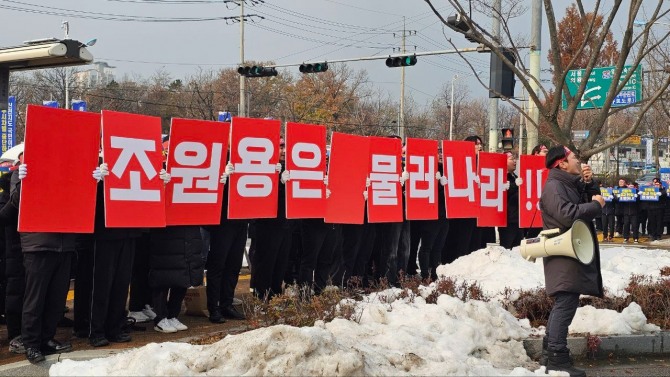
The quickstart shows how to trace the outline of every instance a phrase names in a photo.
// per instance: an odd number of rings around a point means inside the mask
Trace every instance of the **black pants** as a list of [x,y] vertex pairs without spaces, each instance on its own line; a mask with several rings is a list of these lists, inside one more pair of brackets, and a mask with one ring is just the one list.
[[663,208],[657,209],[647,209],[648,217],[648,234],[655,238],[660,238],[663,233]]
[[187,288],[181,288],[174,287],[170,288],[152,288],[152,305],[156,314],[154,321],[155,325],[165,318],[171,319],[172,318],[177,318],[181,311],[181,306],[186,294]]
[[298,283],[302,285],[313,286],[315,293],[319,293],[332,279],[331,275],[334,253],[340,230],[340,226],[336,224],[329,224],[325,223],[320,219],[305,219],[301,221],[302,253],[298,278]]
[[450,263],[459,257],[467,255],[471,252],[478,249],[481,242],[479,229],[476,225],[476,219],[467,218],[465,219],[454,219],[450,220],[450,230],[447,237],[447,241],[445,247],[448,250],[443,254],[442,263]]
[[341,229],[342,245],[342,260],[334,279],[339,285],[340,281],[345,287],[349,284],[352,277],[363,279],[367,272],[367,265],[371,255],[375,236],[375,229],[374,224],[364,223],[366,224],[343,224]]
[[398,245],[397,256],[397,271],[406,273],[408,269],[409,260],[410,256],[411,238],[411,222],[406,220],[402,222],[402,223]]
[[230,220],[224,220],[221,225],[214,227],[209,227],[210,233],[210,248],[207,260],[207,284],[206,288],[207,296],[207,306],[211,314],[218,306],[227,306],[232,304],[238,280],[247,239],[247,223],[242,221]]
[[638,215],[630,215],[626,214],[624,215],[623,232],[623,237],[625,240],[629,239],[630,234],[632,229],[634,239],[639,239],[639,232]]
[[408,259],[407,270],[407,275],[416,275],[419,268],[418,261],[418,253],[420,242],[421,234],[420,236],[421,221],[413,221],[410,230],[410,250]]
[[616,221],[615,228],[615,232],[620,233],[618,234],[623,234],[624,215],[622,214],[615,214]]
[[290,250],[292,239],[292,223],[284,219],[260,219],[256,221],[256,249],[252,258],[252,282],[255,293],[258,297],[268,299],[282,292],[282,284],[288,262],[288,255]]
[[76,267],[76,276],[74,284],[75,295],[74,296],[74,321],[73,330],[78,333],[87,334],[90,328],[90,322],[91,297],[93,282],[93,267],[94,261],[93,257],[94,249],[94,240],[89,237],[82,237],[77,241],[76,250],[76,256],[77,260]]
[[412,228],[419,227],[420,246],[418,253],[421,276],[424,279],[429,278],[437,280],[436,267],[440,264],[442,251],[449,228],[449,223],[444,219],[433,220],[413,221]]
[[649,230],[647,225],[648,215],[648,211],[647,209],[643,209],[638,212],[638,220],[639,226],[641,233],[646,234],[644,233],[649,233]]
[[521,241],[523,238],[523,231],[519,228],[518,224],[511,224],[508,222],[508,227],[500,227],[498,228],[500,243],[501,246],[507,249],[511,249],[516,246],[519,246]]
[[379,242],[379,253],[378,257],[375,261],[375,279],[386,278],[390,285],[396,284],[398,280],[398,253],[400,240],[403,226],[403,222],[396,222],[394,223],[380,223],[376,224],[377,241]]
[[610,238],[614,237],[614,233],[615,231],[614,227],[615,215],[613,214],[610,214],[606,215],[602,215],[603,231],[603,238],[609,237]]
[[[7,261],[6,271],[7,281],[6,292],[5,313],[7,328],[8,341],[20,335],[21,335],[22,317],[25,287],[25,270],[23,260],[23,254],[20,246],[13,246],[11,241],[7,243],[6,257]],[[16,226],[14,226],[14,235],[17,239],[19,234],[15,232]],[[16,238],[13,242],[19,242]]]
[[94,255],[93,282],[89,338],[114,337],[120,334],[127,317],[126,303],[132,270],[132,263],[134,255],[135,241],[134,237],[116,240],[96,240],[95,244]]
[[548,350],[552,352],[568,352],[567,344],[568,328],[574,317],[579,304],[579,293],[559,292],[554,295],[555,303],[552,309],[547,323],[546,332],[548,340]]
[[22,339],[26,348],[39,348],[45,343],[54,338],[58,322],[63,316],[63,310],[66,303],[73,252],[38,251],[25,253],[23,258],[25,270],[26,285],[22,316]]
[[150,236],[148,232],[143,232],[140,237],[135,240],[135,249],[130,286],[130,290],[128,307],[129,311],[134,312],[142,311],[146,305],[152,303],[152,290],[150,286],[148,277],[150,265]]

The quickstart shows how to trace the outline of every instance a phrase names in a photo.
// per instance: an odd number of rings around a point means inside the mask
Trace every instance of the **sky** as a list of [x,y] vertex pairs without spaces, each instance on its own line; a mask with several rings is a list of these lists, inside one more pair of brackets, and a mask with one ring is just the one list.
[[[69,37],[84,42],[97,37],[97,44],[89,49],[98,61],[105,61],[116,68],[117,77],[135,74],[147,77],[161,69],[171,73],[174,78],[182,78],[197,71],[198,67],[213,69],[238,66],[239,60],[239,24],[221,19],[198,22],[154,22],[166,18],[215,18],[240,16],[240,8],[232,3],[224,4],[222,0],[62,0],[58,1],[34,0],[13,1],[0,0],[0,14],[5,32],[0,33],[0,46],[13,46],[28,40],[50,37],[64,37],[61,21],[69,21]],[[476,47],[462,36],[448,29],[443,30],[441,23],[423,0],[399,1],[377,0],[267,0],[252,7],[252,0],[247,0],[244,13],[254,22],[245,22],[245,59],[260,61],[273,61],[277,64],[297,64],[304,62],[374,56],[387,56],[398,52],[403,29],[409,31],[406,43],[408,53],[453,49],[445,38],[452,38],[457,47]],[[459,82],[471,88],[472,96],[483,98],[488,94],[473,79],[471,72],[456,55],[418,57],[417,66],[406,68],[406,95],[421,105],[430,102],[457,74]],[[400,68],[386,68],[383,60],[348,63],[351,68],[367,70],[372,85],[395,100],[400,92]],[[469,53],[468,57],[476,71],[483,71],[483,81],[488,81],[489,54]],[[435,4],[445,17],[455,13],[445,0],[434,0]],[[530,8],[519,20],[518,25],[530,28]],[[543,44],[549,46],[545,20]],[[477,21],[485,25],[491,23],[480,15]],[[290,67],[291,72],[298,74],[298,67]],[[528,34],[528,30],[518,30],[522,34]],[[142,21],[122,21],[129,19]]]
[[[502,375],[526,376],[545,375],[545,369],[528,358],[523,347],[523,339],[544,335],[544,328],[532,328],[527,319],[518,320],[501,306],[500,299],[505,288],[527,290],[544,286],[542,259],[532,263],[522,259],[517,248],[509,250],[495,245],[460,258],[450,264],[438,267],[438,275],[448,275],[460,281],[479,282],[490,302],[472,300],[467,302],[445,295],[440,296],[436,304],[426,304],[425,299],[434,289],[434,285],[420,288],[420,296],[400,299],[400,289],[392,289],[367,296],[357,304],[360,322],[341,319],[301,328],[279,325],[228,336],[212,345],[191,345],[184,343],[153,343],[106,358],[83,361],[64,360],[52,366],[49,372],[51,376],[162,375],[463,375],[479,376]],[[670,255],[666,250],[625,247],[612,247],[601,250],[601,261],[604,285],[612,295],[625,296],[624,288],[633,274],[642,274],[655,280],[660,279],[660,269],[670,265]],[[569,330],[571,334],[613,335],[646,334],[661,331],[656,325],[649,324],[637,303],[632,303],[620,313],[588,306],[579,308]]]

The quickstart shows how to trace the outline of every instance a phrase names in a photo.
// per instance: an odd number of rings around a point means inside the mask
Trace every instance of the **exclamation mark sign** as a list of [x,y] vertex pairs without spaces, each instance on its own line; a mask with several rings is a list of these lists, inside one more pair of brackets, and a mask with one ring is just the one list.
[[526,171],[525,184],[527,201],[526,204],[526,210],[531,212],[532,208],[532,202],[531,198],[532,192],[532,170],[528,170]]

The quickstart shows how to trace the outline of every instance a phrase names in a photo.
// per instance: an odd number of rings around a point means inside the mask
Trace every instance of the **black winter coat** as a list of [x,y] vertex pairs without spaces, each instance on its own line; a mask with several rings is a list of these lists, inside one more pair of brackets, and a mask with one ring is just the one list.
[[554,167],[549,173],[540,201],[544,229],[559,228],[562,234],[571,227],[575,220],[581,219],[589,225],[595,248],[593,261],[588,265],[583,264],[574,258],[562,256],[543,257],[546,291],[550,296],[562,291],[602,297],[603,291],[602,278],[600,268],[600,259],[598,243],[593,225],[593,219],[601,215],[601,207],[599,203],[589,201],[591,196],[600,193],[595,181],[585,185],[580,180],[580,176],[573,175]]
[[105,226],[104,195],[104,187],[103,182],[99,182],[97,187],[95,216],[94,237],[95,240],[120,240],[128,238],[138,238],[141,234],[141,230],[134,228],[108,228]]
[[169,226],[165,228],[151,228],[150,233],[150,256],[149,285],[154,288],[169,288],[173,287],[184,288],[201,285],[203,280],[202,240],[199,226]]

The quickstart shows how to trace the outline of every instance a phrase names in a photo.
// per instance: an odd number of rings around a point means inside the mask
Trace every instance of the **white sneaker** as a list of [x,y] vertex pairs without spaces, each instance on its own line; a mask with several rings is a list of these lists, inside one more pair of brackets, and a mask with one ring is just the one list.
[[188,329],[188,327],[182,323],[175,317],[176,318],[172,318],[168,319],[169,323],[177,330],[179,331],[183,331]]
[[143,314],[149,318],[151,320],[155,319],[156,315],[156,314],[151,306],[147,304],[146,306],[145,304],[145,309],[142,310]]
[[129,312],[128,317],[134,318],[137,324],[138,323],[142,323],[147,322],[151,320],[147,315],[142,312],[144,311],[138,311],[134,312]]
[[154,330],[159,332],[166,333],[174,333],[178,331],[172,324],[169,319],[165,318],[163,318],[158,324],[154,326]]

